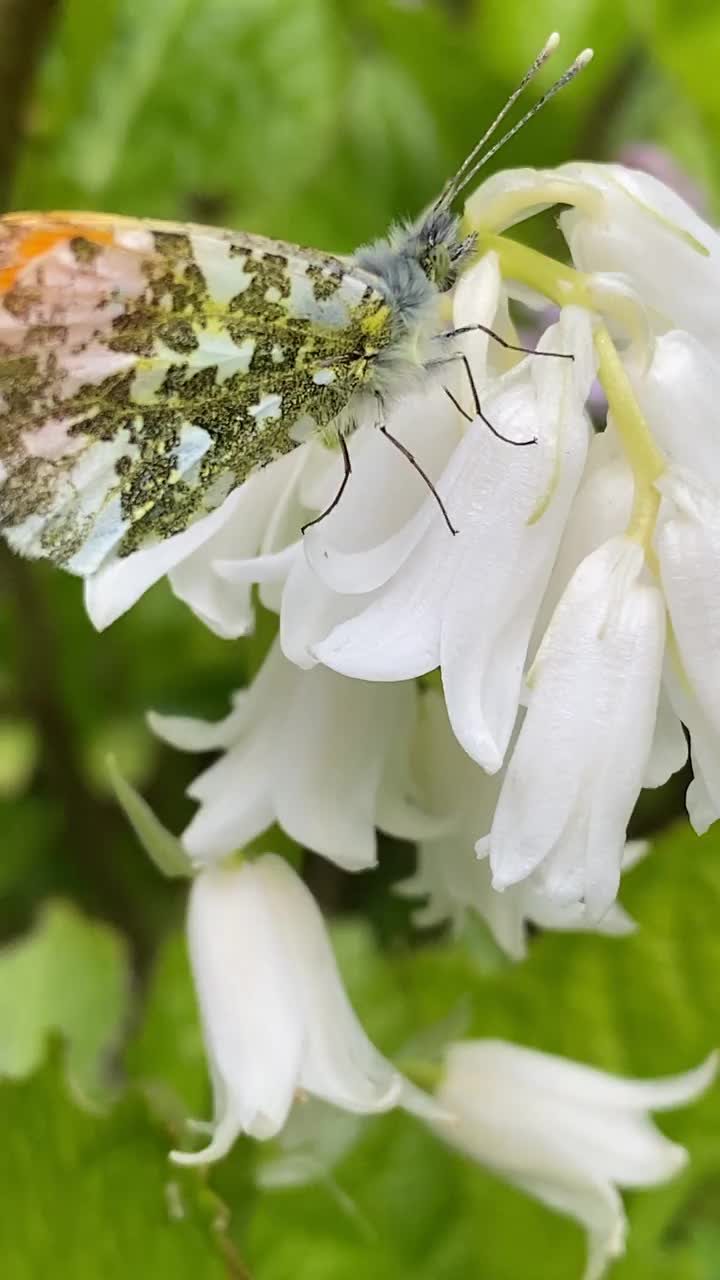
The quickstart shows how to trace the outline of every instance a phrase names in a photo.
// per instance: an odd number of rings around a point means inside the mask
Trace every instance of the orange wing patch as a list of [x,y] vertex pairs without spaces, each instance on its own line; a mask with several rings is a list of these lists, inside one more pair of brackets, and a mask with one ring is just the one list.
[[16,282],[19,274],[35,260],[48,253],[59,244],[79,237],[99,246],[109,246],[115,241],[112,226],[104,227],[95,223],[87,223],[80,219],[66,220],[67,215],[59,214],[40,215],[30,214],[13,214],[5,217],[1,225],[4,234],[0,244],[0,293],[7,293]]

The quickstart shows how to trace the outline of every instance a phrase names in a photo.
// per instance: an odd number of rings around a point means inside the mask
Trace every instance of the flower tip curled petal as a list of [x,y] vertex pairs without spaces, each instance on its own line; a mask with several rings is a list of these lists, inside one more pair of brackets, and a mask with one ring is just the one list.
[[711,1083],[717,1067],[716,1054],[688,1074],[657,1081],[626,1080],[574,1062],[499,1041],[469,1041],[452,1044],[446,1054],[445,1072],[437,1097],[456,1118],[455,1124],[437,1123],[433,1127],[444,1139],[553,1208],[570,1215],[583,1224],[588,1232],[589,1255],[586,1276],[598,1280],[610,1259],[623,1251],[626,1223],[618,1187],[650,1187],[675,1175],[687,1159],[684,1149],[669,1141],[653,1126],[648,1112],[679,1106],[697,1098]]
[[697,762],[694,761],[695,774],[687,789],[685,801],[689,820],[694,832],[699,836],[704,835],[720,816],[717,804],[713,800],[702,777],[697,771]]
[[680,1074],[645,1082],[629,1082],[629,1087],[637,1090],[638,1101],[644,1098],[644,1105],[647,1110],[654,1111],[670,1110],[687,1104],[701,1097],[716,1080],[720,1066],[720,1051],[714,1049],[698,1066]]
[[304,537],[304,550],[309,567],[327,588],[341,595],[364,595],[383,585],[400,569],[435,516],[427,499],[409,521],[386,539],[369,549],[346,552],[330,545],[324,520],[308,528]]
[[198,752],[213,751],[227,745],[225,730],[227,719],[216,722],[206,721],[195,717],[167,715],[149,709],[146,715],[146,722],[152,733],[162,741],[179,750],[189,752]]
[[173,1149],[168,1154],[169,1160],[174,1164],[181,1167],[203,1166],[218,1161],[226,1156],[243,1130],[240,1122],[228,1111],[216,1126],[198,1123],[188,1127],[199,1133],[208,1129],[212,1135],[208,1145],[195,1153]]

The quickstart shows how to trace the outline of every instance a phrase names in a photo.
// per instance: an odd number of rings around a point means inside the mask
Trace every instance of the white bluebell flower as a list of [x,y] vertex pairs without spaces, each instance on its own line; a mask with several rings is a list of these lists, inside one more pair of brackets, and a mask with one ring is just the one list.
[[193,780],[187,792],[200,806],[182,836],[183,847],[198,866],[219,860],[247,844],[276,822],[294,839],[348,869],[359,870],[376,862],[376,827],[405,839],[417,839],[440,825],[423,812],[410,773],[410,751],[415,728],[418,692],[412,683],[385,685],[346,680],[323,667],[304,672],[286,660],[276,642],[250,687],[235,694],[231,713],[219,722],[150,713],[150,725],[159,736],[181,750],[221,754]]
[[493,1039],[458,1042],[448,1048],[437,1099],[450,1115],[433,1126],[446,1141],[551,1207],[578,1220],[588,1232],[588,1258],[583,1280],[599,1280],[611,1259],[624,1253],[626,1218],[618,1189],[651,1187],[669,1180],[684,1167],[688,1153],[656,1129],[648,1113],[680,1107],[699,1097],[712,1083],[718,1066],[715,1053],[697,1068],[681,1075],[658,1080],[629,1080],[568,1060]]
[[306,886],[283,859],[268,853],[256,861],[204,870],[192,884],[188,914],[189,950],[213,1088],[214,1112],[211,1123],[195,1127],[210,1132],[208,1146],[195,1153],[173,1151],[172,1158],[177,1164],[203,1164],[222,1158],[242,1132],[262,1140],[281,1132],[297,1094],[307,1093],[351,1112],[367,1114],[389,1110],[404,1096],[422,1111],[431,1106],[372,1045],[359,1024],[343,986],[321,914]]

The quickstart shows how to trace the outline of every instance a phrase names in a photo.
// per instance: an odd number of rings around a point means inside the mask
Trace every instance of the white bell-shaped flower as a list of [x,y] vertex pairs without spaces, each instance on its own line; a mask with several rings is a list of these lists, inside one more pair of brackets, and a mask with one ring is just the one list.
[[627,825],[648,768],[655,730],[665,638],[665,613],[662,595],[646,574],[641,546],[617,536],[582,561],[558,604],[531,671],[527,713],[508,767],[488,840],[479,842],[479,851],[489,851],[495,888],[504,889],[537,871],[542,891],[558,903],[583,902],[590,917],[600,919],[614,901],[620,876]]
[[208,1163],[225,1155],[241,1132],[263,1140],[274,1136],[283,1128],[297,1093],[303,1091],[354,1113],[378,1113],[396,1105],[405,1086],[402,1077],[366,1038],[345,993],[322,917],[308,889],[282,858],[268,854],[238,867],[221,866],[202,872],[192,884],[188,917],[189,950],[213,1087],[214,1111],[209,1143],[200,1153],[172,1152],[172,1159],[179,1164]]
[[276,821],[293,839],[353,871],[376,863],[376,826],[401,838],[416,839],[437,829],[438,823],[423,813],[413,798],[415,793],[410,774],[410,749],[416,720],[417,691],[412,684],[374,685],[348,680],[320,667],[304,672],[286,660],[276,641],[251,687],[235,694],[233,711],[217,724],[186,717],[149,715],[150,725],[158,735],[179,749],[191,751],[222,750],[222,755],[193,781],[187,792],[200,806],[181,838],[185,849],[198,866],[210,862],[243,847]]
[[[535,655],[555,609],[575,571],[583,560],[604,542],[623,533],[630,519],[634,493],[633,476],[610,420],[607,429],[593,437],[582,482],[569,514],[549,585],[542,602],[530,648],[531,659]],[[650,788],[661,786],[686,763],[687,744],[680,720],[673,710],[667,693],[663,691],[660,696],[652,748],[642,786]],[[627,867],[632,854],[627,850],[622,867]],[[603,925],[609,921],[609,913]]]
[[[561,167],[560,173],[571,181],[588,184],[602,196],[602,212],[591,215],[577,207],[561,214],[560,226],[568,242],[575,265],[582,271],[620,273],[629,279],[660,331],[673,326],[684,328],[720,352],[720,324],[711,300],[712,289],[720,286],[720,235],[679,195],[650,174],[616,165],[569,164]],[[663,271],[657,271],[657,262],[663,262]]]
[[[276,592],[270,606],[280,613],[280,641],[287,658],[304,669],[316,665],[313,647],[338,623],[364,608],[374,592],[411,551],[418,523],[425,527],[441,515],[434,500],[427,504],[428,488],[406,459],[372,425],[366,424],[349,438],[353,473],[340,501],[332,513],[306,531],[301,542],[278,553],[244,559],[230,558],[216,562],[216,571],[230,583],[248,589],[250,583],[259,582],[266,601],[270,587]],[[428,475],[439,475],[460,439],[462,418],[440,387],[432,387],[421,393],[406,397],[391,416],[389,424],[395,437],[408,447]],[[339,452],[324,475],[316,475],[317,483],[303,493],[314,514],[327,508],[337,491],[343,470]]]
[[653,1124],[648,1113],[679,1107],[697,1098],[712,1082],[717,1068],[716,1055],[711,1055],[701,1066],[685,1074],[656,1081],[631,1081],[567,1060],[499,1041],[458,1042],[449,1047],[437,1099],[452,1118],[433,1127],[444,1139],[549,1206],[578,1220],[587,1229],[589,1248],[584,1280],[599,1280],[610,1260],[624,1252],[626,1220],[618,1188],[650,1187],[670,1179],[686,1164],[687,1152],[663,1136]]
[[[534,444],[517,449],[496,438],[477,417],[453,453],[436,487],[460,533],[452,538],[429,495],[424,506],[433,518],[416,525],[416,542],[390,576],[355,613],[312,647],[323,664],[354,678],[377,680],[409,679],[440,666],[449,713],[457,737],[472,757],[491,772],[500,768],[515,721],[528,642],[586,456],[590,431],[583,407],[594,374],[589,316],[575,308],[567,308],[541,341],[542,350],[573,353],[574,360],[530,355],[496,381],[484,402],[484,413],[496,429],[514,440],[535,440]],[[366,553],[377,561],[379,548]]]
[[553,170],[518,169],[497,173],[476,190],[465,205],[468,221],[475,227],[501,230],[554,203],[569,206],[560,216],[560,226],[568,242],[574,266],[583,272],[624,280],[640,299],[657,333],[677,326],[686,330],[720,353],[720,321],[714,301],[720,289],[720,236],[680,195],[651,175],[616,164],[579,163],[568,163]]
[[[530,922],[546,929],[581,931],[591,927],[605,934],[622,935],[634,931],[634,922],[618,903],[614,903],[600,922],[588,920],[583,903],[557,904],[545,896],[534,875],[500,893],[493,888],[489,860],[477,858],[474,848],[478,833],[489,829],[504,774],[488,775],[462,750],[453,734],[441,693],[428,689],[421,701],[421,714],[415,758],[420,789],[426,806],[438,816],[449,815],[448,829],[419,841],[416,872],[395,886],[395,891],[406,898],[426,898],[413,912],[413,922],[422,928],[449,921],[457,932],[462,930],[469,911],[484,919],[498,945],[512,958],[520,961],[527,951],[527,927]],[[647,852],[645,842],[629,842],[623,860],[623,870],[633,865]]]

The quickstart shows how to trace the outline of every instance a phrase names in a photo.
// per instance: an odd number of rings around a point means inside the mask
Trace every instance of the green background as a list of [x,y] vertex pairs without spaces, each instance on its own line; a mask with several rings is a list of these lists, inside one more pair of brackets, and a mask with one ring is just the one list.
[[[83,613],[79,583],[2,553],[0,560],[0,800],[3,814],[0,869],[0,1267],[4,1280],[149,1277],[202,1280],[343,1280],[363,1276],[444,1280],[572,1280],[582,1268],[582,1232],[442,1148],[408,1118],[374,1120],[347,1137],[347,1152],[313,1188],[258,1190],[269,1151],[241,1141],[227,1162],[207,1175],[172,1170],[165,1158],[188,1109],[207,1110],[205,1072],[181,942],[182,888],[161,880],[143,858],[111,797],[104,762],[109,750],[174,831],[190,816],[182,791],[198,765],[154,743],[143,723],[147,707],[217,716],[257,664],[262,640],[226,643],[207,633],[161,584],[105,635],[94,634]],[[704,0],[426,0],[10,0],[0,0],[0,194],[8,208],[93,208],[226,224],[344,252],[424,205],[470,148],[552,29],[563,32],[557,69],[589,43],[597,56],[583,76],[506,149],[506,165],[617,158],[627,144],[655,144],[694,182],[711,220],[720,198],[720,9]],[[412,850],[386,842],[380,873],[351,878],[311,857],[305,863],[311,884],[334,917],[337,943],[352,996],[377,1041],[387,1052],[402,1052],[415,1035],[495,1034],[623,1072],[651,1075],[690,1067],[720,1040],[720,834],[697,841],[681,821],[685,777],[642,799],[633,833],[661,833],[652,855],[627,879],[623,900],[642,925],[632,940],[538,937],[524,967],[507,967],[477,926],[459,942],[412,936],[407,907],[386,890],[412,866]],[[630,1253],[612,1274],[620,1280],[718,1280],[720,1270],[720,1100],[717,1092],[662,1125],[693,1150],[692,1168],[670,1187],[630,1198]]]

